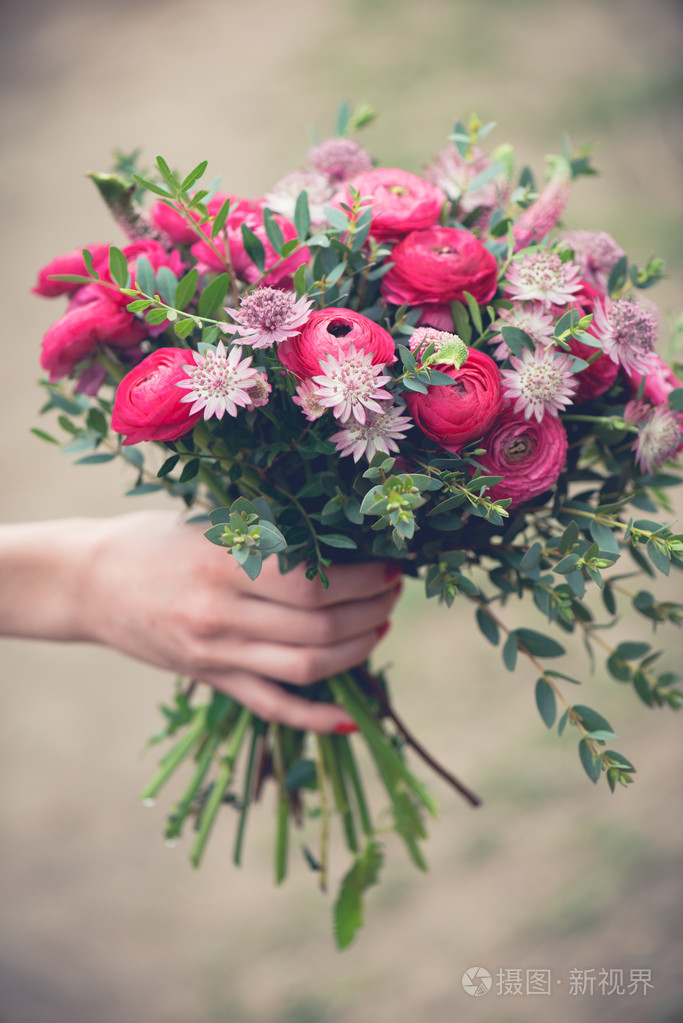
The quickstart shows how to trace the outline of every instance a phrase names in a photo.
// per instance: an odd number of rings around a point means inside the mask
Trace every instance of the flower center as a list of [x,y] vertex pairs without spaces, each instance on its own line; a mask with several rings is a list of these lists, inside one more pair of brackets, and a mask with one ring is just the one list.
[[528,435],[522,435],[514,438],[509,445],[504,448],[504,457],[509,462],[518,462],[524,459],[535,450],[535,443],[532,437]]
[[344,337],[352,331],[352,326],[340,319],[335,319],[330,322],[327,327],[327,332],[335,337]]

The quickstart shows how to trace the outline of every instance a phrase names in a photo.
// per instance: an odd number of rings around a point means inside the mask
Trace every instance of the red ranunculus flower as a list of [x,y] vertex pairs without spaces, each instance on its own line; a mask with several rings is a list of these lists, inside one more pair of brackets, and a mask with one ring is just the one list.
[[313,311],[299,334],[280,343],[276,352],[283,365],[301,379],[311,378],[320,372],[320,360],[327,354],[335,355],[346,353],[352,344],[356,352],[371,353],[373,365],[388,365],[396,361],[394,340],[384,328],[361,314],[345,308],[328,307],[324,309]]
[[453,366],[437,365],[436,369],[452,377],[453,385],[430,385],[427,394],[406,391],[404,395],[410,414],[422,432],[448,450],[459,450],[461,446],[485,434],[490,428],[501,406],[501,394],[500,375],[497,365],[488,355],[475,349],[469,349],[469,354],[465,363],[457,370]]
[[465,301],[464,292],[469,292],[479,304],[487,303],[496,292],[498,268],[494,255],[470,231],[444,227],[434,227],[411,233],[393,249],[391,259],[395,264],[382,279],[381,291],[385,299],[396,304],[443,306],[454,300]]
[[191,429],[202,416],[201,410],[190,416],[190,405],[181,401],[187,392],[175,385],[189,375],[183,367],[189,363],[189,354],[185,349],[173,348],[160,348],[148,356],[124,377],[117,388],[112,415],[111,424],[115,431],[125,436],[124,446],[150,440],[164,441],[176,439]]
[[511,498],[511,508],[547,491],[560,475],[565,461],[567,449],[567,438],[565,428],[558,417],[545,415],[540,423],[533,417],[527,421],[521,413],[514,413],[512,402],[505,400],[490,432],[482,439],[481,446],[487,448],[486,454],[478,456],[477,460],[487,475],[504,477],[502,481],[489,489],[485,495],[491,500]]
[[344,186],[330,201],[330,206],[352,205],[351,187],[358,191],[361,197],[372,196],[372,217],[370,233],[379,241],[400,239],[414,230],[430,227],[438,223],[443,205],[447,198],[444,192],[434,184],[412,173],[397,168],[377,168],[356,176],[344,184]]
[[97,289],[96,297],[83,304],[73,304],[66,313],[52,324],[44,335],[40,360],[42,367],[50,373],[50,379],[54,381],[70,374],[74,367],[101,343],[126,348],[138,344],[147,334],[145,325],[114,301]]

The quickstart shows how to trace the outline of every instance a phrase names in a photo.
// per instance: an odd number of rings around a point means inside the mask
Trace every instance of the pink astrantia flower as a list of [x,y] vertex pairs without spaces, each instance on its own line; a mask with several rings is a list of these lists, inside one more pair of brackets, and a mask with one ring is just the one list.
[[615,302],[596,303],[594,310],[593,331],[602,342],[604,350],[611,359],[630,373],[647,373],[654,363],[654,347],[657,337],[658,324],[656,311],[653,306],[649,308],[623,297]]
[[260,374],[252,365],[252,357],[241,358],[241,350],[236,347],[231,348],[228,354],[221,340],[215,350],[207,349],[205,355],[193,351],[194,364],[183,365],[189,377],[177,383],[178,387],[188,389],[189,393],[182,398],[180,402],[193,402],[189,415],[202,410],[205,421],[214,415],[221,421],[226,411],[234,418],[238,413],[238,406],[247,407],[254,404],[250,390],[258,386]]
[[299,333],[301,328],[307,321],[312,302],[304,297],[297,300],[296,293],[284,291],[270,287],[264,287],[242,296],[238,310],[228,310],[235,324],[225,324],[221,326],[225,332],[238,334],[233,341],[238,344],[247,344],[254,348],[267,348]]
[[512,228],[516,251],[542,240],[545,236],[558,222],[563,212],[570,194],[570,184],[564,176],[558,175],[548,182],[536,200],[522,212]]
[[381,364],[373,366],[371,354],[356,350],[351,345],[347,352],[336,356],[329,354],[320,361],[321,374],[313,376],[312,380],[317,385],[320,403],[324,407],[333,409],[333,415],[345,424],[352,416],[360,425],[366,422],[366,410],[381,414],[382,406],[377,402],[391,400],[392,395],[381,386],[390,381],[391,376],[379,376],[385,367]]
[[370,462],[377,452],[388,454],[399,451],[399,447],[396,441],[405,438],[405,431],[414,426],[409,416],[403,414],[403,410],[397,406],[392,406],[384,411],[367,413],[364,423],[353,421],[330,437],[341,456],[353,455],[354,462],[358,462],[364,454]]
[[330,138],[309,150],[308,160],[317,171],[322,174],[332,183],[340,183],[359,174],[372,170],[372,159],[365,149],[352,139],[346,138]]
[[486,217],[498,205],[506,200],[510,187],[503,171],[480,187],[471,190],[470,184],[483,172],[488,170],[494,161],[479,150],[474,149],[470,160],[462,156],[455,145],[450,145],[441,151],[425,170],[425,178],[439,187],[453,200],[457,202],[459,216],[463,217],[481,206]]
[[639,425],[639,431],[635,442],[632,448],[636,453],[636,461],[640,469],[649,475],[657,468],[667,461],[673,458],[681,445],[681,427],[677,413],[664,405],[653,409],[646,420]]
[[298,196],[302,190],[306,192],[312,224],[321,225],[325,223],[324,206],[333,195],[335,189],[326,176],[313,169],[300,169],[291,172],[279,179],[270,191],[264,195],[266,205],[273,211],[293,220]]
[[319,389],[310,379],[306,379],[296,387],[296,394],[292,397],[292,401],[301,408],[307,420],[312,422],[318,419],[327,411],[326,407],[321,404]]
[[563,263],[557,255],[541,251],[531,253],[511,263],[507,272],[507,284],[506,291],[509,297],[523,301],[538,301],[546,305],[564,306],[572,301],[577,292],[581,291],[581,283],[579,279],[579,268],[570,263]]
[[546,411],[555,416],[567,405],[572,404],[572,397],[577,387],[577,381],[572,370],[572,364],[566,356],[551,349],[536,348],[534,352],[524,348],[520,359],[511,355],[510,362],[514,369],[502,371],[504,397],[515,400],[514,413],[522,411],[527,421],[533,414],[540,423]]
[[552,314],[541,305],[533,303],[522,303],[514,305],[511,310],[501,309],[499,318],[494,325],[500,331],[491,338],[491,343],[496,343],[497,346],[492,353],[496,359],[503,361],[510,356],[511,352],[503,338],[501,331],[503,326],[510,326],[518,328],[530,336],[536,345],[547,346],[551,344],[554,332],[554,322]]
[[248,390],[250,400],[248,405],[245,407],[247,411],[253,411],[257,408],[265,406],[268,402],[272,389],[265,372],[259,372],[255,382]]
[[626,253],[607,232],[594,232],[583,230],[575,230],[564,233],[563,240],[574,250],[574,262],[579,266],[582,278],[602,294],[606,294],[607,285],[610,273],[614,266]]

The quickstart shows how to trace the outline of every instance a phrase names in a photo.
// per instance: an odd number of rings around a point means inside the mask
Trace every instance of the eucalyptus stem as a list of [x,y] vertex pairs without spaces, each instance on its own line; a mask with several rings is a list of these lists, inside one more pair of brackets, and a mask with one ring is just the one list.
[[258,719],[254,719],[252,736],[243,791],[242,805],[235,842],[233,857],[233,861],[238,867],[241,863],[241,856],[247,816],[251,805],[254,770],[257,748],[264,729],[263,725]]

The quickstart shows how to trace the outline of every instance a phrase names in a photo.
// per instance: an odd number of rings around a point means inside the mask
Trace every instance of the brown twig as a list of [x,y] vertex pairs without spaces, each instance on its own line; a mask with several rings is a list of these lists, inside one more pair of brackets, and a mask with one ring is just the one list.
[[462,783],[447,769],[437,761],[431,755],[414,736],[394,710],[388,701],[381,687],[373,676],[364,666],[355,669],[362,680],[372,691],[380,703],[387,716],[392,720],[408,745],[440,776],[466,799],[473,806],[479,806],[482,802],[481,798],[474,793]]

